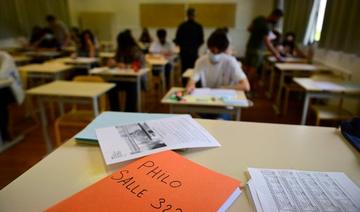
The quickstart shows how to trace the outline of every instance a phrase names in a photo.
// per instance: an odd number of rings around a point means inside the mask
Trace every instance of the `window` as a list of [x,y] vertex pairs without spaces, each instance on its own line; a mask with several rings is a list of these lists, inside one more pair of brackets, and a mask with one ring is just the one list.
[[322,27],[323,25],[325,11],[327,0],[320,0],[320,4],[319,4],[317,16],[316,21],[315,32],[314,36],[314,40],[318,42],[320,40]]

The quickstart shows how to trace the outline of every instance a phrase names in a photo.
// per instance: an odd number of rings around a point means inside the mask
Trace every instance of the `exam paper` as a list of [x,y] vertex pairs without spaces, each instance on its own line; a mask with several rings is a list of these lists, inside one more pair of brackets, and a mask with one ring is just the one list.
[[190,95],[196,97],[211,97],[218,98],[229,99],[236,98],[237,94],[235,90],[231,89],[219,89],[201,88],[196,88],[198,89],[194,89]]
[[335,83],[329,82],[323,82],[317,81],[313,83],[315,84],[314,85],[318,88],[323,90],[336,91],[344,91],[345,89],[346,88],[342,86]]
[[337,211],[356,212],[360,211],[360,188],[352,182],[344,173],[334,172],[317,172],[290,170],[262,169],[249,168],[249,172],[251,177],[251,182],[249,187],[251,191],[251,195],[254,200],[254,204],[258,211],[285,212],[294,211]]
[[220,146],[216,139],[188,115],[182,115],[174,117],[159,119],[136,123],[105,128],[97,129],[96,133],[106,164],[112,164],[140,157],[162,151],[174,149],[208,147],[216,147]]

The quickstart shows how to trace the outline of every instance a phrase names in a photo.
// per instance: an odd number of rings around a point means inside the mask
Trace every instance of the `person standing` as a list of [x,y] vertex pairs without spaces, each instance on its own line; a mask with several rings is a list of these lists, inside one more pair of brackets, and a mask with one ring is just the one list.
[[[188,20],[180,24],[177,30],[176,35],[174,42],[180,47],[181,71],[184,72],[189,68],[193,68],[196,60],[198,57],[198,52],[199,48],[204,42],[204,36],[203,29],[202,25],[195,21],[195,11],[192,7],[187,10],[187,16]],[[186,84],[186,79],[183,79],[182,82],[185,87]]]
[[64,47],[65,47],[69,44],[70,40],[70,34],[68,29],[64,23],[60,20],[58,20],[55,16],[51,15],[47,15],[46,18],[47,23],[48,21],[49,28],[53,31],[55,38],[59,43],[61,48]]
[[273,45],[271,41],[271,37],[272,31],[274,27],[279,20],[283,15],[283,11],[279,9],[275,9],[268,17],[260,16],[254,19],[251,24],[248,28],[250,35],[249,39],[247,43],[244,64],[244,68],[247,73],[250,82],[255,89],[257,70],[261,65],[263,60],[263,57],[266,52],[266,50],[270,51],[272,55],[276,57],[279,62],[283,60],[280,54],[277,50]]

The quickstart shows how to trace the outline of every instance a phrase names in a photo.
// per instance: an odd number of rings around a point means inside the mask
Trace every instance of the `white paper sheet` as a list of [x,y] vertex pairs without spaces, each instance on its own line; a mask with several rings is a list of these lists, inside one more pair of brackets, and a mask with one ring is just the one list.
[[257,194],[260,202],[254,204],[257,207],[261,206],[262,211],[280,212],[291,211],[343,211],[356,212],[360,211],[360,188],[351,181],[344,173],[334,172],[318,172],[287,170],[260,169],[249,168],[249,172],[251,176],[251,181],[252,197]]
[[236,98],[237,94],[235,90],[229,89],[219,89],[201,88],[196,88],[198,89],[194,89],[194,91],[189,95],[200,98],[203,97],[212,97],[216,98],[229,99]]
[[216,147],[220,146],[216,139],[210,134],[199,124],[188,115],[182,115],[173,117],[154,120],[125,125],[123,125],[106,128],[97,129],[96,133],[106,164],[112,164],[140,157],[165,150],[186,148],[209,147]]
[[314,85],[318,88],[323,90],[336,91],[344,91],[345,89],[346,88],[342,86],[335,83],[330,82],[318,81],[314,81]]

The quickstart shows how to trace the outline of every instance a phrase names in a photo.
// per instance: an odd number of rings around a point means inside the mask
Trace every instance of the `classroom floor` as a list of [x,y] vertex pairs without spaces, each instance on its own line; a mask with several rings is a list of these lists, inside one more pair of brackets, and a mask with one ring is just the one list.
[[[14,134],[21,133],[25,133],[25,138],[19,143],[0,154],[0,189],[7,185],[46,156],[46,148],[43,139],[40,125],[33,117],[25,117],[24,108],[22,107],[16,107],[11,110],[13,130]],[[294,98],[290,98],[288,114],[285,116],[279,116],[275,114],[272,107],[274,100],[269,100],[265,95],[266,87],[259,86],[256,98],[252,99],[254,103],[254,106],[248,109],[242,109],[241,121],[292,124],[299,124],[301,115],[303,99],[295,94]],[[163,113],[168,113],[169,109],[168,106],[160,104],[161,96],[158,94],[156,86],[155,87],[143,95],[145,96],[143,103],[144,112]],[[63,134],[70,138],[80,129],[63,130]],[[53,121],[49,121],[49,126],[53,142],[54,140],[53,127]],[[308,124],[313,125],[315,122],[310,112],[310,116],[308,119]]]

